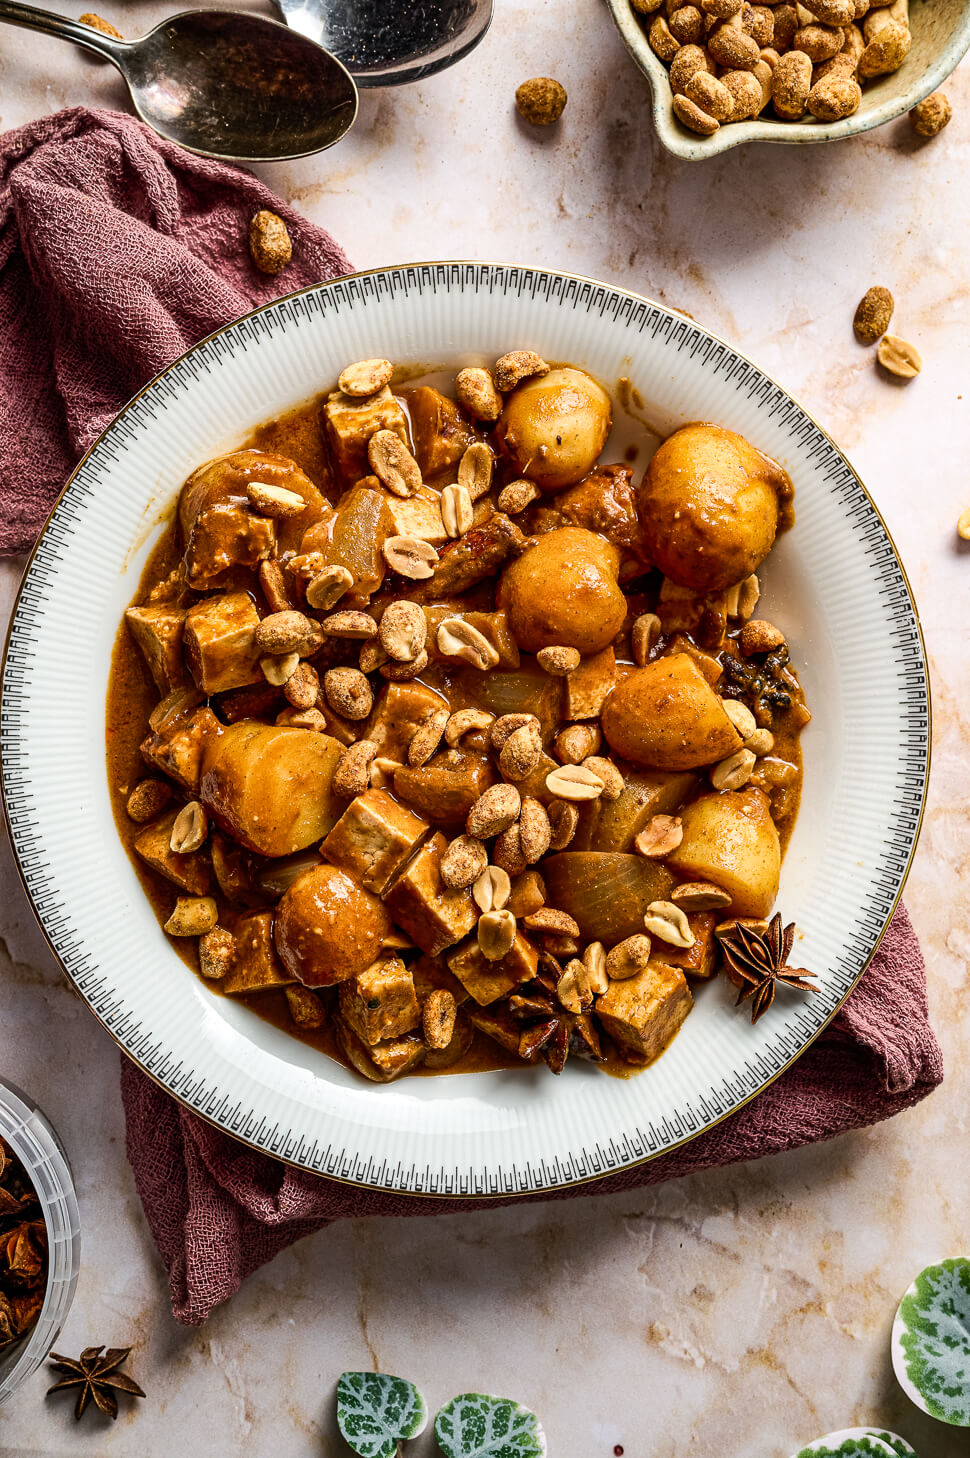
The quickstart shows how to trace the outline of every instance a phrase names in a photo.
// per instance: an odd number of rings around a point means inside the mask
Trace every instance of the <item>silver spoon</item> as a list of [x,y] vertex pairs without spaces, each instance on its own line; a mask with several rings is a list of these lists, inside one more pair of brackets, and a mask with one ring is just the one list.
[[315,153],[336,143],[352,126],[359,106],[356,85],[342,64],[313,40],[275,21],[252,15],[210,10],[187,11],[165,20],[139,40],[118,40],[79,22],[12,0],[0,0],[0,20],[72,41],[110,60],[126,80],[137,114],[161,136],[199,154],[244,162],[283,160]]
[[440,71],[465,57],[482,39],[492,19],[492,0],[393,0],[273,0],[277,8],[293,29],[312,38],[341,60],[360,87],[384,87],[411,82]]

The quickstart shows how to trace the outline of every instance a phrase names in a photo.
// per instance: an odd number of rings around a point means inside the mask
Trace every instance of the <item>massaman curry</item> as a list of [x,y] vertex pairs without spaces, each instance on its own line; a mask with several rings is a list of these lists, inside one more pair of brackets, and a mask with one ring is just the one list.
[[719,937],[739,923],[761,927],[771,911],[800,789],[799,731],[809,718],[782,632],[757,614],[759,566],[791,519],[791,485],[783,470],[737,434],[713,424],[688,424],[660,445],[645,469],[599,460],[613,422],[610,395],[587,373],[516,350],[488,368],[462,369],[449,389],[397,384],[388,360],[349,365],[332,393],[256,431],[245,447],[198,466],[181,490],[175,518],[154,553],[116,643],[108,700],[108,767],[119,828],[167,933],[208,983],[380,1083],[410,1072],[545,1064],[558,1074],[571,1053],[614,1070],[644,1066],[664,1050],[692,1008],[692,987],[721,970]]

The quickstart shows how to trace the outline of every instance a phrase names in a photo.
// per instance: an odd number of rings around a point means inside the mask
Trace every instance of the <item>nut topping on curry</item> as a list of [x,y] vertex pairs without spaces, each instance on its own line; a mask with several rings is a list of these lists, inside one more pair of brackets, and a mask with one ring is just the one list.
[[514,347],[498,360],[461,369],[449,389],[397,381],[391,361],[353,361],[320,399],[256,430],[246,446],[198,467],[181,490],[174,522],[154,554],[117,643],[109,693],[109,759],[119,827],[167,934],[213,990],[245,1003],[378,1083],[411,1073],[544,1065],[558,1074],[572,1054],[616,1071],[646,1065],[663,1052],[690,1012],[696,990],[723,968],[719,927],[768,921],[801,788],[800,731],[809,718],[784,629],[758,616],[758,569],[791,519],[791,484],[781,467],[728,428],[697,422],[673,432],[637,479],[632,465],[609,461],[612,399],[585,371]]

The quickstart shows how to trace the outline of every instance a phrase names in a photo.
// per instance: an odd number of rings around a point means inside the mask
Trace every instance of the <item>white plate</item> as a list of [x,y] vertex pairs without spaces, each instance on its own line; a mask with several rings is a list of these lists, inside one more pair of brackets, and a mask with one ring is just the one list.
[[[2,753],[7,814],[22,874],[49,941],[84,999],[129,1055],[182,1101],[234,1135],[293,1163],[352,1183],[429,1194],[486,1195],[540,1190],[586,1180],[657,1155],[691,1138],[749,1100],[793,1060],[840,1006],[869,959],[898,899],[920,825],[929,756],[929,691],[917,615],[896,552],[868,495],[835,445],[784,391],[733,350],[679,314],[613,287],[534,269],[439,263],[356,275],[274,303],[204,341],[156,379],[119,416],[78,467],[31,560],[15,611],[3,673]],[[558,1080],[542,1070],[463,1075],[372,1086],[234,1003],[214,995],[169,949],[111,822],[104,763],[104,707],[110,648],[166,508],[193,466],[240,441],[254,425],[326,388],[348,361],[372,355],[452,367],[517,347],[584,366],[608,385],[629,375],[659,429],[702,418],[731,426],[785,465],[796,483],[797,526],[777,546],[764,573],[766,612],[787,632],[815,717],[804,736],[806,783],[803,806],[783,870],[779,907],[803,931],[796,960],[818,973],[819,990],[808,997],[784,992],[755,1028],[722,979],[706,989],[669,1051],[641,1076],[620,1082],[575,1059]]]

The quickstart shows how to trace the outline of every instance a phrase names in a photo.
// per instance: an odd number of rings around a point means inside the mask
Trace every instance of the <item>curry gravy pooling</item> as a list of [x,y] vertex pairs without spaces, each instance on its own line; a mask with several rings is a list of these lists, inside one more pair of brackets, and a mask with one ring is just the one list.
[[[802,778],[799,736],[808,716],[796,677],[787,664],[787,649],[770,674],[759,660],[760,677],[752,688],[752,665],[736,647],[745,624],[726,618],[714,594],[690,594],[662,581],[637,552],[635,494],[630,466],[594,467],[574,486],[541,494],[511,521],[516,550],[502,558],[496,572],[479,581],[465,569],[456,591],[434,593],[437,572],[430,585],[392,577],[359,602],[359,611],[378,613],[391,602],[407,596],[422,603],[433,633],[449,614],[494,627],[498,663],[486,672],[435,652],[410,682],[442,701],[450,714],[462,709],[483,709],[497,718],[510,714],[537,715],[543,730],[543,774],[556,769],[552,741],[556,732],[574,722],[597,723],[596,716],[563,713],[564,679],[541,670],[532,656],[520,657],[512,624],[518,623],[519,636],[545,631],[532,610],[503,589],[496,604],[496,580],[522,550],[523,538],[554,543],[554,533],[570,530],[580,537],[605,533],[626,602],[626,621],[617,636],[612,682],[619,684],[643,671],[634,655],[630,630],[635,617],[656,611],[662,619],[661,637],[654,650],[701,666],[694,679],[717,673],[717,652],[727,652],[737,682],[717,681],[718,692],[752,704],[762,691],[775,694],[775,707],[761,697],[758,720],[769,722],[774,745],[758,759],[751,781],[769,803],[780,849],[786,847],[798,809]],[[140,747],[148,732],[148,718],[163,696],[129,627],[122,623],[113,650],[107,702],[107,767],[115,822],[140,881],[160,921],[168,919],[181,890],[137,853],[134,845],[147,827],[130,819],[125,807],[132,788],[147,775],[160,778],[157,762],[146,765]],[[316,549],[330,550],[341,529],[340,511],[356,488],[381,493],[381,482],[370,475],[355,488],[357,466],[346,467],[358,442],[344,438],[343,471],[326,416],[329,392],[254,430],[242,449],[293,461],[322,495],[323,503],[311,538]],[[436,390],[409,379],[401,395],[386,393],[423,468],[422,496],[434,504],[442,487],[454,482],[463,451],[482,437],[494,447],[499,430],[483,429]],[[284,988],[231,994],[256,1014],[349,1067],[361,1067],[335,1034],[337,990],[311,983],[327,1006],[327,1016],[319,1027],[300,1026],[293,1018]],[[259,673],[241,687],[202,693],[195,711],[208,708],[223,725],[251,716],[270,726],[289,711],[282,688],[274,692]],[[213,881],[219,926],[241,939],[254,911],[273,911],[280,896],[260,888],[259,875],[275,864],[237,846],[239,864],[245,863],[248,890],[230,902]],[[133,603],[166,601],[165,581],[180,569],[187,546],[185,524],[177,511],[146,565]],[[525,1067],[519,1054],[476,1025],[460,1058],[437,1069],[420,1060],[408,1072],[464,1072]],[[496,779],[487,733],[472,733],[453,752],[440,745],[439,756],[457,762],[456,795],[469,785],[482,790]],[[261,592],[253,566],[230,565],[218,580],[179,595],[180,610],[218,592],[244,593],[263,618],[274,609]],[[407,768],[406,745],[396,753],[402,772],[385,786],[390,799],[435,820],[435,776]],[[643,1044],[650,1054],[631,1062],[630,1049],[600,1029],[601,1069],[615,1076],[629,1077],[664,1049],[683,1021],[683,1012],[672,1018],[663,1041]],[[496,453],[496,481],[488,499],[492,508],[503,485],[520,478],[521,462],[514,459],[518,441],[510,425]],[[661,813],[677,812],[712,791],[704,769],[681,773],[676,804],[660,796]],[[597,840],[597,807],[579,803],[580,825],[576,843],[595,856],[612,848],[609,839]],[[327,667],[356,664],[360,642],[342,643],[329,639],[314,656],[322,678]],[[777,466],[747,447],[768,468],[778,487],[778,530],[791,525],[791,485]],[[327,732],[344,733],[342,742],[363,736],[370,719],[354,722],[333,713],[321,698]],[[536,933],[533,939],[563,966],[571,960],[570,939]],[[196,937],[170,937],[178,954],[198,973],[199,955]],[[464,830],[464,801],[449,819],[434,826],[447,842]],[[444,964],[455,948],[451,946],[433,958],[441,967],[441,983],[462,995],[462,987]],[[704,426],[691,428],[711,432],[716,454],[703,470],[720,470],[718,455],[730,433]],[[670,974],[691,1000],[673,947],[654,946],[671,959]],[[692,918],[715,954],[711,927],[725,912]],[[619,769],[647,795],[641,783],[652,777],[619,760]],[[549,801],[535,775],[522,784],[522,792]],[[293,858],[303,871],[316,860],[315,843]],[[644,867],[628,840],[623,846],[624,865]],[[442,562],[463,546],[443,540],[437,544]],[[476,503],[475,531],[488,526],[485,504]],[[171,809],[195,797],[189,789],[175,789]],[[380,512],[403,509],[385,493]],[[544,997],[554,998],[556,980],[547,980]],[[678,954],[695,987],[688,954]],[[704,879],[696,874],[677,871],[679,881]],[[369,544],[353,542],[352,550],[367,556]],[[297,582],[293,595],[295,608],[306,584]],[[623,458],[611,440],[607,460]],[[568,848],[555,859],[569,871]],[[608,757],[611,745],[602,740],[596,752]],[[357,601],[352,591],[334,610]],[[597,647],[583,663],[604,658]],[[532,427],[521,419],[514,427],[521,433]],[[284,565],[297,554],[291,549],[280,558]],[[223,991],[219,981],[208,981],[211,991]],[[576,572],[586,574],[586,565],[577,558]],[[374,691],[387,690],[375,674]],[[608,820],[613,807],[602,804],[603,817]],[[598,600],[594,592],[590,610],[596,616]],[[585,927],[576,953],[588,936]],[[710,976],[713,963],[698,975]],[[440,373],[432,377],[441,390]]]

